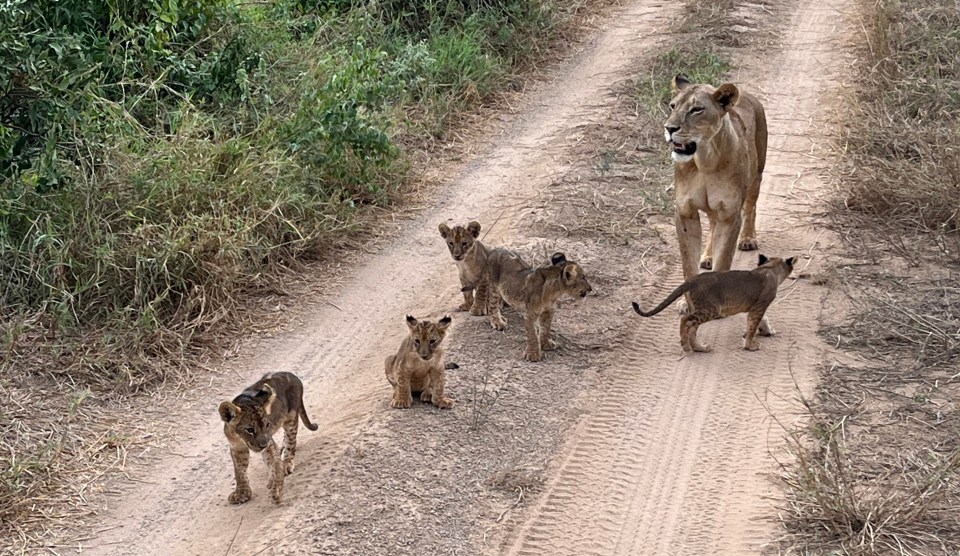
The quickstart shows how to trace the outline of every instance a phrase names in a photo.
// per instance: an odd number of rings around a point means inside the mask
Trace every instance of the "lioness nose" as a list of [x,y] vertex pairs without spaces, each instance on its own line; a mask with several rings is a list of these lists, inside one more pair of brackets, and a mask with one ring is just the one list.
[[680,129],[680,127],[676,126],[665,125],[665,130],[671,135]]

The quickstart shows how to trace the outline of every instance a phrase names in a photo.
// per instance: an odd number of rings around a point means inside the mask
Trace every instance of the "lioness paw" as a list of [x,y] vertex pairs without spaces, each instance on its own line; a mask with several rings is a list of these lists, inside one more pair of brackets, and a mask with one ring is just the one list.
[[700,268],[706,270],[712,270],[712,257],[703,257],[701,260],[700,264]]
[[696,344],[693,346],[693,350],[697,352],[700,352],[704,353],[709,352],[713,349],[710,345],[706,344]]
[[689,308],[686,299],[680,299],[677,304],[678,310],[680,316],[686,316],[689,312]]
[[739,250],[744,251],[749,251],[758,249],[758,242],[756,238],[750,237],[742,237],[739,239],[738,246]]
[[228,500],[230,504],[243,504],[251,499],[251,491],[248,489],[244,490],[236,490],[228,496]]
[[750,341],[748,341],[745,339],[743,343],[743,350],[754,351],[759,350],[760,346],[758,342],[754,339]]

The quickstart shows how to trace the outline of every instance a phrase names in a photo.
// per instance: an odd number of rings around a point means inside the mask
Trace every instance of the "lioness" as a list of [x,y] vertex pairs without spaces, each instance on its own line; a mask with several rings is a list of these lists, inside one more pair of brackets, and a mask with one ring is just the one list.
[[[680,320],[680,341],[684,352],[696,351],[703,352],[710,351],[710,347],[699,343],[697,339],[697,330],[701,324],[716,319],[746,312],[748,320],[748,328],[743,341],[743,348],[751,351],[760,349],[755,337],[766,310],[776,297],[778,287],[792,272],[795,258],[782,259],[776,258],[769,259],[760,254],[758,267],[750,271],[738,271],[710,272],[698,275],[680,285],[659,306],[645,313],[637,302],[633,302],[633,309],[642,316],[649,317],[660,312],[685,293],[690,297],[693,309]],[[774,335],[773,329],[768,327],[761,335]]]
[[493,329],[504,330],[506,323],[500,312],[503,300],[524,313],[527,341],[524,359],[528,361],[541,361],[544,351],[556,349],[557,343],[550,336],[555,302],[563,295],[584,298],[592,289],[580,266],[567,260],[563,253],[555,253],[551,258],[551,264],[537,268],[531,268],[518,255],[507,250],[498,248],[489,252],[486,269],[488,279],[490,322]]
[[482,316],[487,314],[487,285],[483,270],[488,253],[487,248],[477,239],[481,228],[480,224],[472,220],[466,227],[457,225],[452,228],[443,223],[439,224],[440,234],[445,241],[458,269],[464,301],[458,308],[475,316]]
[[[303,385],[299,378],[288,372],[266,373],[259,381],[249,387],[231,401],[223,401],[219,406],[219,412],[224,424],[224,432],[228,440],[235,473],[236,488],[227,499],[232,504],[241,504],[248,501],[252,494],[246,474],[249,461],[249,451],[261,452],[268,469],[268,489],[274,502],[281,503],[285,475],[293,471],[299,417],[307,428],[314,431],[319,427],[310,422],[303,404]],[[282,426],[284,431],[284,446],[280,458],[272,435]]]
[[455,363],[444,364],[441,343],[451,322],[451,317],[445,316],[435,323],[427,320],[420,320],[408,315],[406,321],[410,333],[403,341],[396,355],[388,356],[385,360],[385,375],[394,389],[391,404],[393,408],[409,408],[412,404],[412,394],[419,391],[421,402],[430,403],[441,409],[448,409],[453,406],[454,400],[444,395],[445,369],[459,368]]
[[[723,84],[716,88],[706,84],[693,84],[678,74],[671,83],[675,94],[670,103],[671,112],[664,125],[666,139],[672,147],[671,155],[675,165],[675,191],[676,225],[681,253],[684,279],[689,280],[698,274],[698,261],[701,268],[725,271],[730,270],[736,246],[743,250],[758,249],[755,226],[756,206],[766,157],[767,141],[767,126],[763,107],[757,98],[741,91],[733,84]],[[702,259],[700,211],[706,212],[710,223],[710,231]]]

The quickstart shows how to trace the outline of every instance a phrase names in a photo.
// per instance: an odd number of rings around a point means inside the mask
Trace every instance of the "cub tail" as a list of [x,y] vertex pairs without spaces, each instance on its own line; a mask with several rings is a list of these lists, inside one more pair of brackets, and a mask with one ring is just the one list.
[[298,412],[302,422],[309,430],[314,431],[318,430],[318,425],[312,423],[309,418],[307,414],[301,398],[301,404],[300,408]]
[[446,369],[444,370],[454,370],[459,369],[459,365],[456,363],[450,362],[445,364],[444,368]]
[[689,282],[685,282],[678,287],[662,302],[652,310],[645,313],[637,302],[632,302],[632,305],[636,313],[644,317],[651,317],[661,312],[689,290],[691,287]]

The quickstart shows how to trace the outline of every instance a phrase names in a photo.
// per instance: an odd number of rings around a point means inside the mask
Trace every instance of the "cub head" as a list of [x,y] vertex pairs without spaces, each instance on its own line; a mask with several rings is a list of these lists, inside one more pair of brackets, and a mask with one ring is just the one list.
[[423,360],[428,360],[432,358],[440,345],[452,320],[450,316],[444,316],[435,323],[427,320],[418,320],[409,314],[406,318],[407,325],[410,331],[410,336],[412,340],[413,348]]
[[564,292],[573,297],[585,297],[592,289],[585,276],[582,269],[578,264],[568,261],[563,253],[559,252],[552,255],[551,260],[552,265],[560,268],[561,272],[560,279]]
[[671,112],[664,125],[666,139],[672,150],[671,156],[675,163],[687,162],[692,159],[700,143],[711,140],[721,128],[724,115],[739,101],[739,91],[735,85],[727,83],[716,88],[707,84],[692,84],[680,74],[673,78],[672,85],[674,95],[669,104]]
[[473,247],[481,228],[480,224],[475,221],[471,221],[466,227],[458,225],[453,227],[452,229],[442,222],[439,226],[440,236],[445,240],[451,255],[455,261],[461,261]]
[[760,254],[758,258],[758,268],[763,268],[772,270],[779,273],[779,283],[781,283],[792,273],[797,257],[791,257],[786,259],[776,258],[769,258],[762,254]]
[[219,412],[222,419],[226,424],[252,451],[259,452],[266,448],[270,443],[272,436],[269,420],[272,405],[276,397],[276,392],[269,384],[265,383],[255,390],[246,390],[232,401],[223,401],[219,407]]

